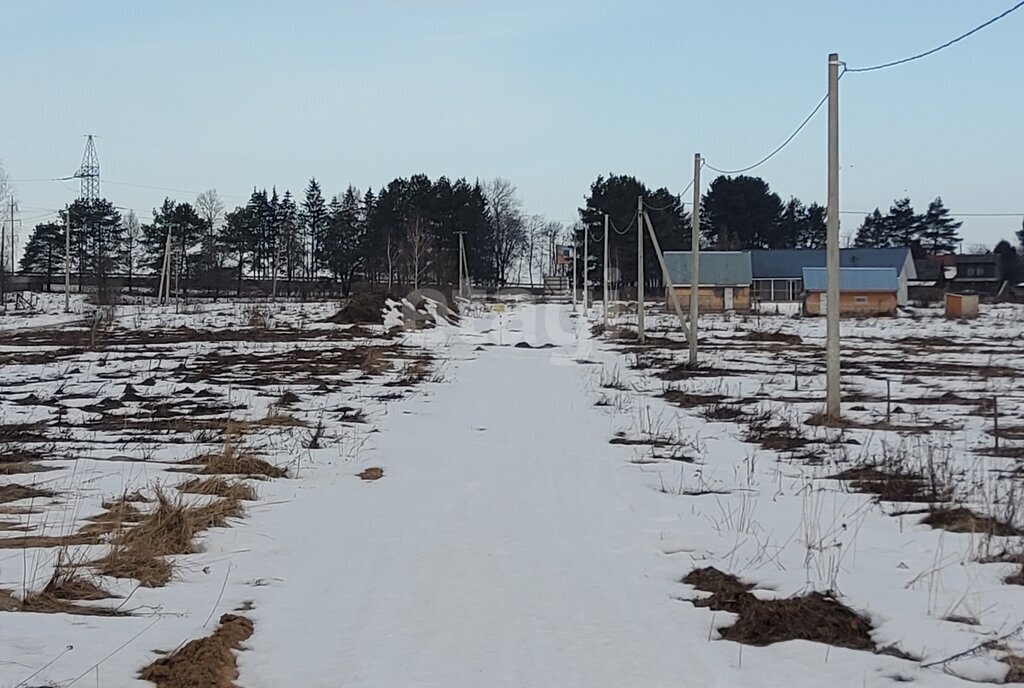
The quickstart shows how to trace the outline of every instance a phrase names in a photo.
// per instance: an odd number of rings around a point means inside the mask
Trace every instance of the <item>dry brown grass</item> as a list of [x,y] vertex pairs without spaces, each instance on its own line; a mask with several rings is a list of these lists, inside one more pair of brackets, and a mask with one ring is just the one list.
[[242,643],[253,634],[253,622],[248,618],[232,614],[226,614],[221,617],[219,626],[215,632],[209,636],[190,641],[166,656],[156,660],[140,672],[139,677],[155,684],[159,688],[234,688],[234,682],[238,677],[237,662],[233,651],[242,649]]
[[177,489],[182,492],[192,494],[209,495],[224,498],[245,501],[255,501],[257,497],[255,488],[247,483],[240,481],[230,481],[215,476],[203,479],[195,478],[177,485]]
[[26,499],[47,498],[55,495],[51,490],[39,489],[32,486],[16,484],[8,484],[6,485],[0,485],[0,504],[10,502]]
[[1012,525],[990,516],[979,514],[966,507],[932,507],[921,523],[935,528],[957,533],[971,533],[1010,537],[1021,535],[1021,531]]
[[156,508],[142,518],[138,525],[119,533],[113,538],[110,550],[97,564],[102,574],[120,578],[134,578],[147,587],[161,587],[171,579],[172,566],[164,557],[195,552],[193,539],[208,528],[227,526],[229,518],[240,518],[243,514],[240,502],[235,499],[221,499],[202,506],[191,506],[180,500],[172,500],[158,489]]
[[257,457],[243,448],[239,442],[232,435],[225,443],[221,452],[203,455],[183,462],[183,465],[194,466],[190,472],[206,475],[241,475],[274,478],[287,477],[287,470],[269,463],[265,460]]

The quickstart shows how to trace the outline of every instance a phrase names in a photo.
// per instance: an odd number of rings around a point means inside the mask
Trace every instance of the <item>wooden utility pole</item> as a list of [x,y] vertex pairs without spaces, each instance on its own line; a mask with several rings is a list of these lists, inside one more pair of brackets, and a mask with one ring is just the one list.
[[602,310],[604,327],[607,328],[608,324],[609,294],[609,216],[606,212],[604,216],[604,229],[603,246],[604,250],[603,257],[603,305]]
[[64,257],[65,269],[65,280],[64,291],[65,295],[64,312],[69,314],[70,310],[70,285],[71,281],[70,274],[70,220],[71,206],[67,207],[65,219],[65,253]]
[[645,343],[644,300],[644,225],[643,217],[644,213],[643,204],[643,197],[638,195],[636,220],[637,224],[638,250],[637,285],[637,320],[638,342]]
[[[700,173],[702,161],[700,153],[696,153],[694,159],[693,198],[691,221],[690,297],[689,304],[690,331],[689,344],[689,365],[696,365],[698,356],[697,347],[697,329],[699,298],[699,283],[700,221]],[[673,289],[670,283],[667,288]]]
[[837,421],[841,415],[840,392],[840,284],[839,211],[839,147],[838,143],[839,127],[838,91],[840,62],[837,53],[832,53],[828,59],[828,117],[827,248],[826,337],[826,418],[830,421]]

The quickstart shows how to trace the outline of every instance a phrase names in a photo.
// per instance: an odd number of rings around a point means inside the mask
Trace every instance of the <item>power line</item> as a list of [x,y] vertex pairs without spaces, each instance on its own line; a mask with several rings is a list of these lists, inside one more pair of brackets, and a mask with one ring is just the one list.
[[[1024,217],[1024,212],[1020,212],[1014,213],[1010,212],[1006,213],[1000,212],[960,212],[954,213],[950,212],[951,216],[958,217]],[[839,214],[856,215],[870,215],[875,211],[840,210]]]
[[742,168],[731,170],[719,169],[704,161],[704,165],[710,169],[721,174],[731,175],[732,174],[740,174],[754,169],[767,162],[784,149],[803,129],[811,120],[828,100],[828,93],[819,100],[819,101],[811,111],[793,132],[785,141],[763,158],[751,165]]
[[965,39],[1004,18],[1024,6],[1024,0],[1022,0],[1007,10],[978,26],[941,45],[924,52],[894,61],[868,67],[854,68],[848,68],[844,71],[856,73],[861,73],[881,70],[915,61],[939,52]]
[[619,231],[615,225],[614,221],[609,214],[609,221],[611,228],[615,233],[619,235],[623,235],[629,232],[633,226],[637,219],[637,215],[635,212],[629,224],[623,231]]

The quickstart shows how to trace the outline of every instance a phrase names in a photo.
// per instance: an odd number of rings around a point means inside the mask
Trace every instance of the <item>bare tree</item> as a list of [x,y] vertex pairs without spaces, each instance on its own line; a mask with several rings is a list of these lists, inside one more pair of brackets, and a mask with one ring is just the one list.
[[433,237],[420,214],[416,213],[414,217],[409,220],[405,241],[405,256],[409,271],[412,277],[414,289],[418,289],[420,276],[428,270],[433,260]]
[[516,194],[516,188],[508,179],[496,178],[484,186],[484,193],[488,206],[488,217],[492,256],[496,278],[499,284],[506,284],[511,267],[524,251],[527,246],[526,222],[522,210],[521,203]]
[[133,210],[129,210],[122,218],[124,242],[123,247],[123,263],[127,272],[129,294],[133,288],[133,279],[138,262],[137,258],[142,238],[142,232],[141,225]]
[[199,243],[199,251],[198,272],[202,275],[208,287],[212,277],[215,283],[217,274],[222,265],[220,249],[218,238],[221,227],[226,218],[225,206],[216,189],[208,189],[197,196],[195,203],[196,211],[203,223],[202,234]]

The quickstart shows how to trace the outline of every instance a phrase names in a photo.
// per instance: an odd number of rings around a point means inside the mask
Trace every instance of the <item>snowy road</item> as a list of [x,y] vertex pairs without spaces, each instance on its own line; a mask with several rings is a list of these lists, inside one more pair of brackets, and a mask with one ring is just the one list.
[[[385,467],[385,477],[336,503],[330,489],[307,494],[293,506],[308,512],[310,522],[334,513],[312,545],[311,566],[290,573],[287,582],[255,612],[259,631],[239,660],[246,685],[276,687],[316,666],[324,686],[677,686],[699,674],[700,658],[680,646],[678,584],[650,577],[666,559],[657,548],[657,532],[637,510],[637,503],[649,494],[623,476],[623,449],[609,445],[610,420],[593,405],[593,369],[565,357],[573,348],[534,350],[506,347],[477,351],[450,370],[451,383],[438,385],[385,422],[366,463]],[[282,653],[282,642],[301,637],[303,642]]]

